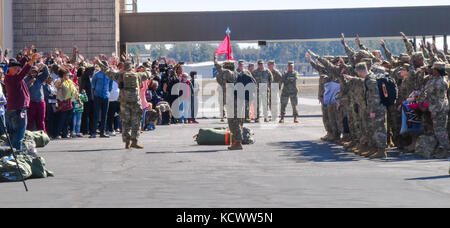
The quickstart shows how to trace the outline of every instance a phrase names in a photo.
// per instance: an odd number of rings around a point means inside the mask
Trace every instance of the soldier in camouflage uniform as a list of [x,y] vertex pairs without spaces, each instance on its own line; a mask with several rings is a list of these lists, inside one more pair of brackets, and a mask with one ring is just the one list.
[[[338,105],[329,112],[334,112],[336,116],[336,126],[338,127],[336,137],[335,135],[335,140],[339,141],[341,132],[343,134],[342,143],[351,141],[350,133],[356,131],[351,123],[353,123],[353,117],[352,119],[350,104],[351,106],[350,97],[350,85],[352,84],[343,77],[343,73],[351,73],[350,68],[347,68],[342,58],[333,58],[334,64],[325,58],[323,58],[310,51],[308,52],[314,55],[323,66],[332,78],[332,80],[340,84],[340,90],[338,96]],[[347,126],[345,124],[345,120],[347,120]],[[350,129],[345,129],[347,127]]]
[[[364,116],[367,120],[367,128],[364,130],[369,133],[370,139],[370,146],[374,146],[374,149],[365,154],[366,157],[375,158],[383,158],[387,157],[386,150],[387,135],[386,134],[386,107],[381,104],[377,80],[374,74],[368,71],[366,63],[358,63],[355,68],[355,70],[360,78],[364,78],[364,92],[365,102],[367,106],[365,111],[363,109]],[[350,80],[355,79],[347,74],[345,77]]]
[[271,72],[273,76],[273,83],[279,84],[280,91],[282,86],[281,87],[282,79],[283,79],[282,75],[279,70],[278,71],[275,67],[275,62],[274,60],[270,60],[268,63],[268,68]]
[[[273,80],[273,76],[270,70],[266,69],[264,66],[264,61],[260,60],[258,62],[258,67],[253,73],[254,78],[257,82],[258,91],[257,104],[258,102],[257,109],[257,114],[255,122],[259,123],[261,108],[263,108],[264,119],[265,123],[270,121],[268,117],[268,112],[270,108],[270,96],[271,98],[270,92],[271,84]],[[267,98],[264,99],[266,100],[261,100],[261,88],[264,83],[266,88],[267,86]]]
[[438,142],[438,147],[435,154],[435,158],[448,158],[449,156],[448,152],[449,146],[447,126],[447,120],[448,116],[449,108],[447,93],[449,87],[446,79],[444,79],[445,74],[445,70],[446,64],[443,62],[436,62],[432,67],[433,73],[430,77],[425,86],[422,93],[421,101],[428,103],[428,109],[431,114],[431,118],[433,127],[434,134]]
[[100,67],[102,72],[114,81],[118,83],[121,86],[119,99],[121,106],[120,115],[123,127],[122,136],[126,149],[136,148],[139,149],[145,148],[137,143],[140,135],[140,128],[142,121],[143,111],[141,106],[140,90],[140,86],[142,82],[148,79],[151,79],[151,72],[138,73],[133,71],[133,65],[130,61],[125,63],[125,67],[123,72],[114,72],[97,59],[96,62]]
[[308,53],[307,52],[306,57],[308,61],[315,70],[320,74],[319,83],[318,100],[321,105],[322,113],[322,119],[327,135],[323,137],[322,136],[321,140],[326,141],[332,139],[332,131],[330,123],[330,118],[328,115],[328,105],[324,104],[325,83],[326,84],[332,81],[331,77],[328,76],[328,72],[326,71],[324,66],[317,62],[312,60],[310,54]]
[[[254,79],[252,73],[244,68],[245,61],[243,60],[239,60],[238,63],[238,69],[236,70],[238,74],[244,74],[250,76]],[[250,115],[250,100],[247,100],[246,98],[245,105],[245,121],[246,123],[250,123],[251,122]]]
[[[244,107],[239,107],[238,104],[239,103],[237,99],[245,99],[245,97],[238,98],[234,93],[228,93],[226,99],[229,101],[234,101],[233,104],[227,104],[226,107],[229,115],[228,118],[228,123],[232,136],[232,145],[227,149],[232,150],[242,150],[243,148],[242,144],[243,138],[243,129],[244,119],[240,117],[239,113],[244,113]],[[217,61],[217,57],[215,54],[214,60],[215,66],[218,72],[218,80],[223,81],[225,84],[230,83],[234,85],[238,79],[238,73],[234,69],[234,61],[229,60],[224,63],[223,68]]]
[[226,103],[226,81],[221,80],[224,78],[219,74],[222,72],[218,72],[217,76],[216,77],[216,81],[218,82],[219,86],[222,91],[222,93],[219,93],[219,106],[221,117],[221,122],[225,122],[226,114],[226,107],[225,109]]
[[286,108],[290,99],[291,103],[293,111],[294,119],[294,123],[299,123],[298,118],[298,93],[297,82],[300,80],[298,72],[294,70],[294,62],[289,62],[288,65],[288,71],[283,74],[282,79],[282,83],[281,106],[281,118],[280,123],[284,123],[284,120],[286,112]]

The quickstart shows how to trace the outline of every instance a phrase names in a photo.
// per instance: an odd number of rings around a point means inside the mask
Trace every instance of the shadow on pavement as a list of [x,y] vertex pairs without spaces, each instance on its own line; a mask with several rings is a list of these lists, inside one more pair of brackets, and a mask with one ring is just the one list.
[[415,178],[404,179],[408,181],[419,180],[425,181],[426,180],[432,180],[445,179],[449,179],[450,177],[450,175],[444,175],[442,176],[425,177]]
[[126,150],[124,149],[93,149],[91,150],[67,150],[51,151],[46,151],[46,153],[55,153],[59,152],[66,153],[80,153],[97,152],[102,152],[113,151],[117,151]]
[[188,154],[205,153],[215,153],[225,151],[223,150],[205,150],[201,151],[183,151],[175,152],[171,151],[163,152],[147,152],[146,154],[150,155],[155,154]]
[[300,163],[305,162],[343,162],[358,161],[362,159],[350,153],[343,151],[340,147],[336,145],[330,144],[320,141],[302,141],[298,142],[285,142],[275,143],[274,146],[280,147],[291,150],[287,152],[284,156],[296,161]]
[[[344,150],[343,147],[332,143],[321,141],[301,141],[297,142],[283,142],[271,144],[274,146],[283,148],[291,151],[286,152],[284,156],[294,160],[297,162],[346,162],[354,161],[367,160],[368,158],[357,156],[350,152]],[[401,162],[414,160],[419,161],[428,162],[439,162],[443,160],[435,159],[426,159],[420,158],[412,154],[402,151],[394,149],[387,149],[388,158],[384,159],[374,159],[370,161],[379,162]]]

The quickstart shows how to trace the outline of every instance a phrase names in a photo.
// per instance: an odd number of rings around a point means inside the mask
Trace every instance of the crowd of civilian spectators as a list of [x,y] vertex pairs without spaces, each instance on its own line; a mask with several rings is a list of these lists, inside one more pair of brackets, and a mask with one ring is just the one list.
[[[24,136],[25,130],[34,131],[40,130],[44,131],[53,139],[81,137],[89,136],[89,138],[108,138],[121,132],[119,95],[120,91],[120,86],[109,78],[88,59],[84,58],[75,46],[70,57],[58,49],[49,53],[39,53],[34,46],[22,50],[13,58],[9,57],[9,49],[3,52],[0,47],[0,117],[7,127],[13,145],[16,149],[21,150],[21,142]],[[168,60],[164,57],[154,61],[148,59],[141,64],[139,57],[115,56],[107,57],[103,55],[98,55],[102,62],[118,70],[125,60],[131,60],[135,66],[136,71],[151,71],[155,79],[144,81],[140,86],[142,108],[144,112],[142,130],[155,130],[156,124],[188,124],[199,123],[195,120],[194,109],[196,100],[195,98],[196,72],[184,73],[183,63],[178,63],[172,59]],[[149,121],[148,115],[161,103],[165,103],[171,106],[179,97],[183,97],[180,107],[192,107],[188,112],[183,112],[181,118],[176,119],[170,115],[168,121]],[[172,88],[178,83],[183,83],[188,85],[190,89],[186,95],[182,91],[177,95],[171,95]],[[0,134],[6,133],[0,127]]]

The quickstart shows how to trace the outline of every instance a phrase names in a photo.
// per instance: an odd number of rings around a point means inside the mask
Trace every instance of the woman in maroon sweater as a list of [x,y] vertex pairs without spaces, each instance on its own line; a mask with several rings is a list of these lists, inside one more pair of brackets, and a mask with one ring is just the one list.
[[6,114],[6,121],[8,124],[8,131],[10,135],[11,141],[13,147],[18,150],[22,150],[22,142],[25,133],[27,121],[27,109],[30,103],[30,97],[28,89],[24,79],[27,76],[35,62],[40,58],[38,54],[33,54],[30,61],[22,67],[20,63],[13,59],[9,62],[8,73],[5,78],[5,84],[6,90],[8,97],[7,109]]

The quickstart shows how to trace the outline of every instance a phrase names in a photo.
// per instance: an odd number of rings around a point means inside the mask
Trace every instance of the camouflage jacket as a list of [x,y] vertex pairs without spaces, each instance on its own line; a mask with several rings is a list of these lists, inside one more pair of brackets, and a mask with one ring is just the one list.
[[324,98],[325,88],[325,84],[332,81],[332,79],[328,76],[328,72],[326,71],[324,66],[321,65],[321,64],[314,61],[311,61],[310,63],[313,68],[318,72],[320,76],[319,80],[319,84],[318,99],[322,99]]
[[282,74],[276,69],[275,69],[272,71],[271,72],[273,76],[273,83],[278,83],[280,86],[281,89],[281,84],[283,79]]
[[365,86],[364,89],[365,98],[368,112],[372,113],[376,113],[380,111],[385,110],[385,107],[381,102],[378,85],[375,74],[370,74],[368,75],[367,75],[364,81]]
[[225,85],[228,83],[232,83],[234,84],[237,80],[238,74],[236,71],[232,71],[228,69],[224,69],[221,65],[216,62],[215,65],[216,68],[218,72],[217,78],[216,78],[219,83],[219,84],[227,86]]
[[[324,66],[329,75],[333,81],[339,82],[341,87],[339,94],[339,102],[342,103],[348,102],[350,99],[349,95],[350,89],[350,83],[346,80],[344,78],[342,74],[341,73],[343,69],[339,66],[334,65],[329,61],[328,60],[323,58],[319,58],[320,63]],[[347,70],[351,68],[345,68],[345,69],[344,73],[349,74],[351,73]]]
[[282,85],[283,85],[282,96],[294,95],[298,94],[299,91],[297,87],[297,84],[300,78],[298,73],[299,72],[295,71],[290,72],[288,71],[283,74]]
[[141,104],[140,91],[140,86],[142,82],[148,79],[152,78],[151,72],[147,72],[139,73],[131,71],[121,72],[115,72],[111,70],[100,62],[98,64],[100,67],[102,72],[108,77],[120,85],[121,89],[120,88],[119,101],[122,103],[137,103]]
[[265,69],[261,70],[257,69],[253,72],[254,77],[258,84],[262,83],[266,83],[268,84],[268,88],[270,88],[270,83],[274,82],[273,81],[273,76],[269,69]]
[[443,77],[437,76],[431,76],[424,88],[422,94],[422,101],[427,102],[429,106],[429,111],[432,113],[448,112],[448,102],[447,93],[449,86],[447,81]]

